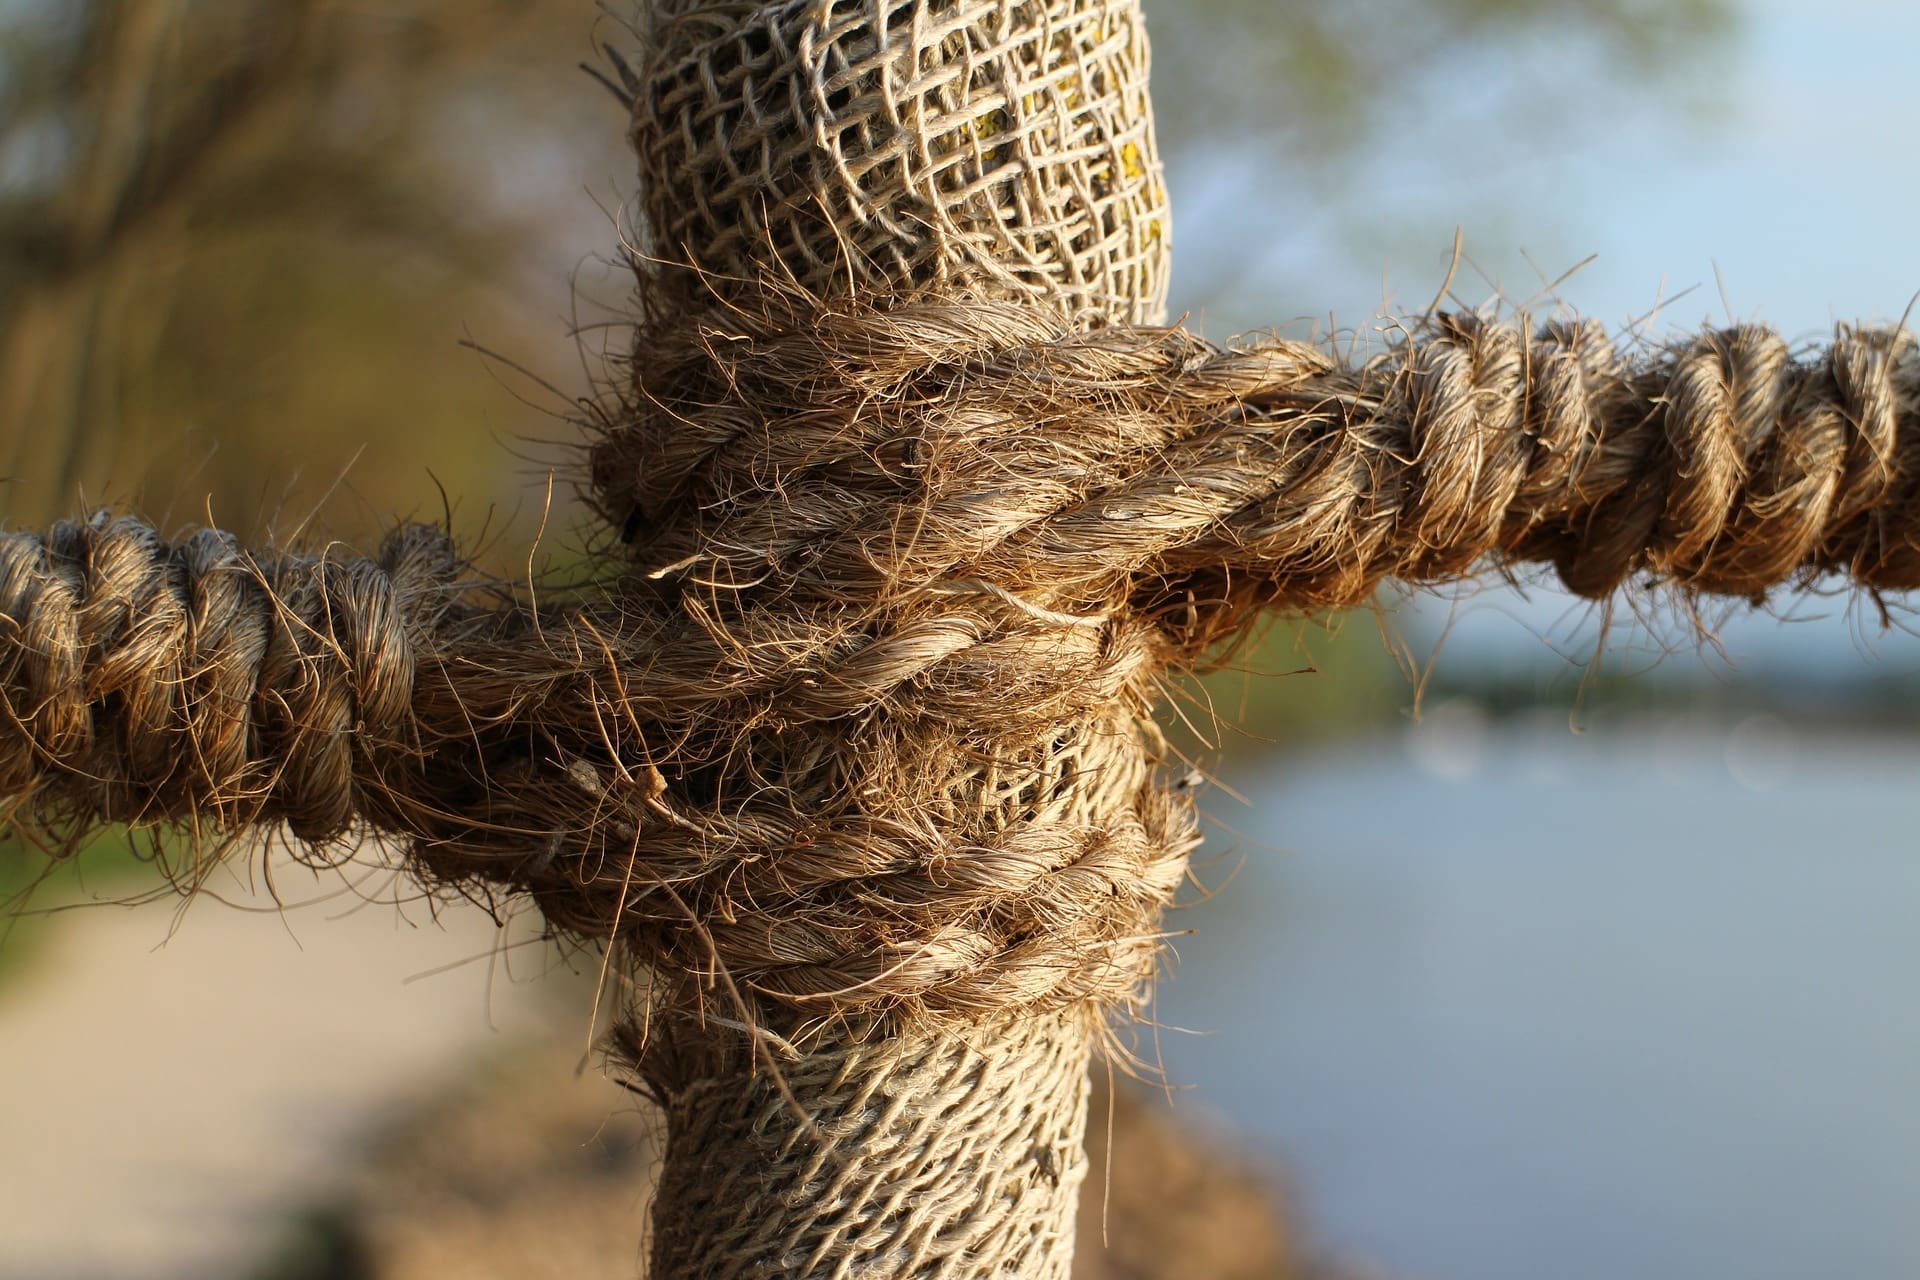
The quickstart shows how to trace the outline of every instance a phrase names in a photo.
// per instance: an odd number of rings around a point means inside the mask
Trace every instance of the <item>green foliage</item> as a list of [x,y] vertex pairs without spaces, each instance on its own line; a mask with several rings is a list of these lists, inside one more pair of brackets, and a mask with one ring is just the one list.
[[[1377,0],[1364,4],[1325,3],[1321,0],[1165,0],[1149,7],[1159,121],[1171,152],[1203,140],[1216,144],[1278,143],[1294,151],[1294,163],[1351,153],[1405,108],[1407,87],[1469,49],[1511,71],[1532,52],[1532,73],[1512,83],[1540,91],[1525,104],[1529,112],[1583,111],[1592,104],[1567,90],[1564,62],[1574,49],[1593,50],[1628,84],[1651,85],[1726,38],[1735,20],[1730,0]],[[1461,85],[1461,92],[1480,91],[1484,85]]]
[[[547,272],[555,224],[613,242],[574,174],[608,178],[620,171],[621,109],[574,65],[591,53],[587,15],[566,0],[411,0],[371,7],[344,0],[95,0],[0,10],[0,423],[0,514],[8,525],[36,525],[103,501],[126,501],[181,524],[214,518],[250,539],[297,529],[370,543],[397,512],[439,517],[442,487],[464,498],[456,526],[467,539],[504,533],[502,512],[520,512],[519,536],[498,541],[524,547],[544,504],[544,467],[566,460],[551,449],[526,466],[512,454],[514,440],[547,433],[566,399],[542,392],[538,411],[500,388],[485,358],[459,345],[470,334],[552,381],[580,382],[564,319],[571,251]],[[514,168],[559,147],[578,167],[523,175]]]

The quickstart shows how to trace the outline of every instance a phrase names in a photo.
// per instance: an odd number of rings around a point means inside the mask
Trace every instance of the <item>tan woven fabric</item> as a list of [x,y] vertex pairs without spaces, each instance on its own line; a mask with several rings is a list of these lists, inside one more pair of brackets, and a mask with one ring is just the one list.
[[1137,0],[794,0],[762,4],[661,0],[655,11],[652,47],[635,95],[632,137],[639,157],[647,250],[659,258],[748,282],[767,274],[793,277],[818,293],[853,293],[870,300],[906,294],[1040,299],[1089,322],[1160,320],[1168,281],[1170,221],[1147,95],[1148,54]]
[[1150,716],[1169,676],[1199,663],[1263,609],[1357,604],[1384,579],[1448,581],[1483,565],[1553,564],[1573,588],[1599,596],[1636,577],[1758,598],[1775,584],[1842,570],[1873,591],[1920,585],[1920,355],[1905,333],[1848,331],[1806,356],[1754,326],[1622,355],[1593,327],[1433,316],[1359,366],[1272,337],[1226,351],[1152,326],[1166,287],[1168,224],[1145,89],[1146,55],[1136,0],[662,0],[639,75],[622,65],[643,181],[644,298],[632,367],[593,413],[588,495],[606,521],[610,593],[531,608],[490,598],[433,531],[404,530],[374,564],[340,556],[250,555],[213,533],[169,543],[138,522],[106,518],[0,539],[0,816],[72,839],[106,820],[191,822],[221,834],[283,821],[320,856],[368,828],[406,838],[409,869],[426,883],[527,892],[557,931],[603,940],[653,979],[622,1051],[668,1109],[672,1134],[656,1217],[656,1280],[1066,1276],[1090,1020],[1139,997],[1196,833],[1190,795],[1171,779]]
[[654,1211],[654,1280],[1067,1280],[1071,1267],[1075,1203],[1087,1167],[1081,1142],[1086,1116],[1089,1023],[1083,1014],[1002,1021],[976,1028],[971,1035],[883,1039],[819,1050],[779,1068],[798,1111],[764,1070],[749,1079],[747,1065],[691,1083],[668,1098],[669,1142]]

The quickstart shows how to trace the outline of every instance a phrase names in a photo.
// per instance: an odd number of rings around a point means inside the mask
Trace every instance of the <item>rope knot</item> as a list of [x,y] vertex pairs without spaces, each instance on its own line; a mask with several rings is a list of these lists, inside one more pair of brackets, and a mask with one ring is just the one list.
[[13,731],[0,740],[0,787],[42,822],[215,816],[222,829],[276,820],[313,842],[365,827],[406,837],[410,867],[427,881],[525,891],[557,929],[615,942],[656,974],[668,1003],[789,1031],[858,1015],[926,1026],[1136,997],[1196,835],[1191,788],[1168,778],[1152,714],[1172,675],[1204,665],[1265,609],[1360,604],[1388,576],[1416,582],[1541,561],[1596,596],[1634,577],[1751,596],[1786,578],[1842,569],[1874,589],[1920,584],[1920,351],[1901,333],[1844,330],[1820,356],[1798,358],[1764,330],[1713,331],[1669,350],[1621,354],[1590,324],[1440,316],[1358,365],[1273,337],[1220,349],[1179,330],[1124,325],[1079,331],[1068,318],[1006,301],[858,306],[779,289],[644,326],[630,384],[603,412],[588,471],[597,508],[630,535],[614,591],[545,608],[477,608],[441,535],[403,529],[372,562],[327,555],[252,557],[213,532],[166,543],[135,521],[108,517],[0,540],[0,690]]

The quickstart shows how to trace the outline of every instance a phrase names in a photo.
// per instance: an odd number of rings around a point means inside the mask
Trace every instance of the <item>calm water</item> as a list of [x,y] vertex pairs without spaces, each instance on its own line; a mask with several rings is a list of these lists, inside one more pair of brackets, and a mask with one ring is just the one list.
[[1491,731],[1464,706],[1440,707],[1406,737],[1319,756],[1282,756],[1232,780],[1254,806],[1213,794],[1208,809],[1235,831],[1215,837],[1215,881],[1239,870],[1214,902],[1187,913],[1180,971],[1160,991],[1161,1021],[1210,1034],[1162,1037],[1169,1072],[1286,1163],[1318,1240],[1348,1257],[1428,1280],[1897,1278],[1920,1273],[1920,739],[1802,739],[1769,719],[1728,726],[1676,723],[1574,737],[1563,720]]

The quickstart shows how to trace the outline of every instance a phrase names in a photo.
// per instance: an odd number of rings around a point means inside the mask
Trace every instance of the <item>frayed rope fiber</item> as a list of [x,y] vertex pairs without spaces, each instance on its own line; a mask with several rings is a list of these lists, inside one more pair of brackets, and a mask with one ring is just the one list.
[[628,395],[606,408],[591,462],[595,502],[627,535],[630,566],[609,596],[526,615],[478,597],[437,534],[403,530],[377,561],[246,556],[216,534],[166,544],[125,517],[0,538],[0,778],[20,819],[66,826],[193,816],[227,829],[279,819],[314,841],[374,828],[402,837],[423,878],[528,891],[558,928],[618,941],[659,974],[728,974],[773,1027],[852,1013],[927,1025],[1131,998],[1156,951],[1157,922],[1196,839],[1190,798],[1165,781],[1150,714],[1168,675],[1201,665],[1264,609],[1303,610],[1363,602],[1386,577],[1422,583],[1543,561],[1587,596],[1633,581],[1747,597],[1837,571],[1878,592],[1920,584],[1920,357],[1902,332],[1850,330],[1803,358],[1756,326],[1708,332],[1664,351],[1621,356],[1596,327],[1442,317],[1357,367],[1271,338],[1224,351],[1177,329],[1111,326],[1088,332],[1013,303],[909,304],[885,311],[779,295],[644,329]]
[[639,317],[631,360],[583,415],[604,588],[557,599],[475,579],[441,530],[404,527],[370,561],[340,551],[248,553],[213,531],[172,540],[116,514],[0,538],[0,816],[61,843],[107,821],[186,824],[208,849],[277,824],[322,862],[385,835],[424,885],[530,896],[555,931],[608,944],[636,978],[612,1051],[665,1106],[670,1136],[654,1219],[655,1280],[967,1280],[1068,1275],[1089,1046],[1105,1013],[1137,1009],[1198,832],[1193,797],[1153,721],[1171,679],[1220,658],[1262,613],[1359,605],[1386,579],[1425,584],[1546,564],[1587,597],[1652,586],[1752,599],[1839,573],[1874,593],[1920,586],[1920,354],[1903,330],[1841,330],[1826,349],[1800,352],[1754,325],[1622,353],[1595,325],[1442,314],[1394,330],[1368,359],[1268,337],[1224,349],[1161,325],[1170,238],[1138,0],[657,0],[635,66],[608,55],[640,160]]

